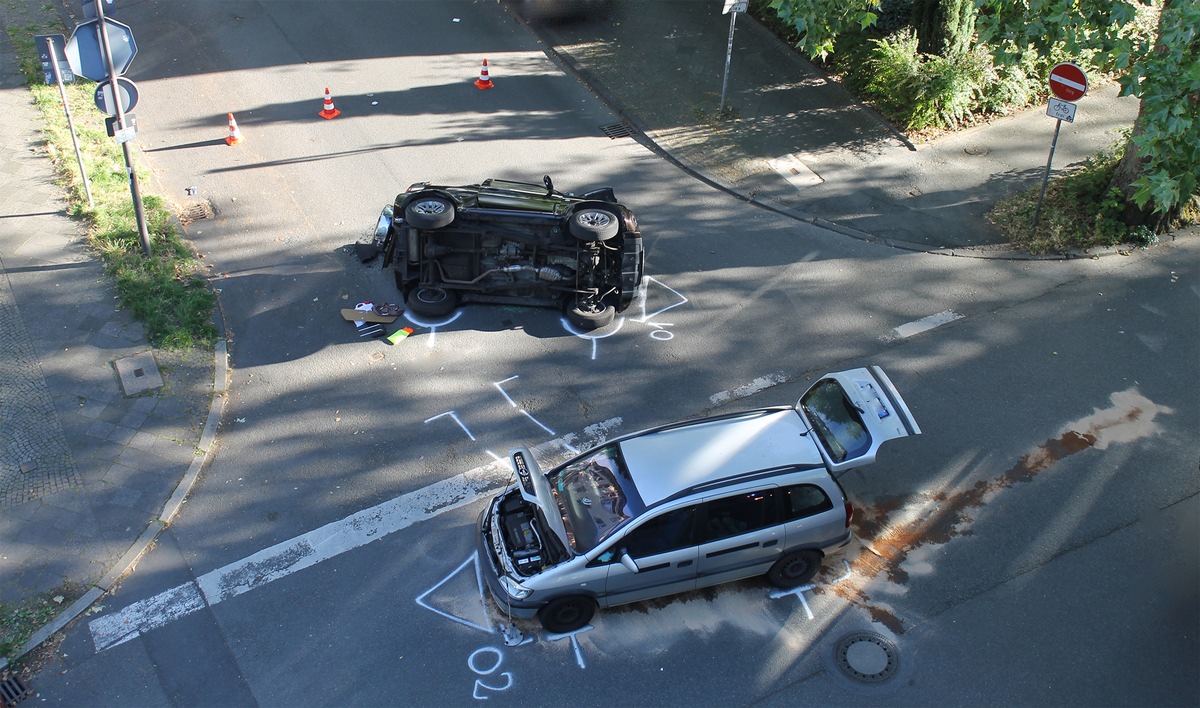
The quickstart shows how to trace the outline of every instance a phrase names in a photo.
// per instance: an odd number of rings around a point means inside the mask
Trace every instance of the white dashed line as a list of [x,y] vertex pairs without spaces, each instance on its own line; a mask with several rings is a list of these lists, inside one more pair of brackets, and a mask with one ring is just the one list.
[[894,341],[911,337],[964,317],[965,316],[951,310],[947,310],[902,325],[893,329],[891,333],[881,338],[885,341]]

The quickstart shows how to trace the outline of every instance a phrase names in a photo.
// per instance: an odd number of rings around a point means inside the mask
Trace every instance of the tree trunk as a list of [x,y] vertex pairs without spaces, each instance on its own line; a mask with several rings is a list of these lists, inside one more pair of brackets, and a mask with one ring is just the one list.
[[[1143,122],[1144,102],[1140,102],[1138,114],[1122,157],[1115,170],[1109,185],[1109,190],[1118,189],[1122,195],[1125,205],[1122,221],[1130,226],[1144,225],[1159,233],[1165,230],[1179,216],[1180,206],[1167,213],[1156,212],[1154,203],[1149,201],[1145,207],[1139,207],[1132,197],[1138,189],[1133,185],[1141,174],[1147,161],[1139,155],[1138,145],[1132,140],[1146,131]],[[1173,0],[1164,0],[1157,37],[1161,38],[1162,32],[1161,19]],[[1154,51],[1159,52],[1164,50],[1158,38]]]

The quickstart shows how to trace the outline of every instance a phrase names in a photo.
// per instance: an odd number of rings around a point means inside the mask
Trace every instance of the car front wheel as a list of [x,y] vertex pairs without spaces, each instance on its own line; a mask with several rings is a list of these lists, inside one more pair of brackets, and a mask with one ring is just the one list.
[[550,632],[559,633],[565,633],[575,631],[587,625],[594,615],[596,608],[596,602],[590,598],[579,596],[571,596],[554,599],[538,611],[538,618],[544,628]]
[[613,322],[616,315],[615,307],[603,303],[591,304],[581,300],[577,300],[565,309],[565,314],[569,323],[582,330],[589,331],[601,328]]
[[821,567],[821,555],[815,551],[809,550],[802,550],[790,553],[781,558],[773,564],[767,574],[770,582],[774,585],[781,588],[794,588],[811,580]]
[[424,317],[442,317],[451,313],[456,307],[456,299],[453,293],[442,288],[434,286],[419,286],[411,291],[407,298],[408,309],[415,314]]

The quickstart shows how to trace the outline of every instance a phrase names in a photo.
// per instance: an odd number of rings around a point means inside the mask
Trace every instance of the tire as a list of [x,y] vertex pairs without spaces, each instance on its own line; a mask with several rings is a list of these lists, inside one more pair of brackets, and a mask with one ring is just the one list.
[[598,309],[585,305],[579,301],[575,301],[574,304],[569,304],[565,309],[565,315],[569,323],[576,327],[585,331],[591,331],[606,326],[614,321],[616,314],[615,308],[611,305],[601,303]]
[[768,580],[777,587],[786,589],[793,588],[806,583],[813,578],[820,569],[822,557],[817,551],[807,550],[803,550],[790,553],[781,558],[773,564],[767,574]]
[[568,596],[552,600],[538,611],[538,618],[543,627],[547,630],[554,633],[565,633],[575,631],[587,625],[594,615],[597,607],[595,601],[590,598],[581,596]]
[[445,316],[453,312],[457,304],[455,295],[451,292],[437,286],[418,286],[409,293],[406,300],[409,310],[418,316],[435,318]]
[[448,225],[455,219],[455,208],[453,203],[446,199],[430,195],[416,198],[405,207],[405,220],[414,227],[421,229],[437,229]]
[[591,208],[584,208],[575,212],[570,218],[569,228],[572,235],[580,240],[589,241],[606,241],[617,235],[620,225],[617,216],[611,212],[603,209]]

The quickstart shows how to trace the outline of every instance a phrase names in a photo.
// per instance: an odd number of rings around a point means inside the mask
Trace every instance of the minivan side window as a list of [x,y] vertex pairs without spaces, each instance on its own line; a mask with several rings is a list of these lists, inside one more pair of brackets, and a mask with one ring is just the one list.
[[820,487],[809,484],[802,484],[783,489],[784,499],[784,513],[786,520],[794,520],[814,515],[832,509],[834,505],[826,493]]
[[666,512],[646,522],[626,536],[621,544],[633,558],[642,558],[681,549],[695,545],[693,530],[697,507],[693,505],[688,507]]
[[705,503],[706,514],[701,535],[701,543],[714,541],[758,530],[780,523],[776,498],[776,489],[771,488],[709,501]]

